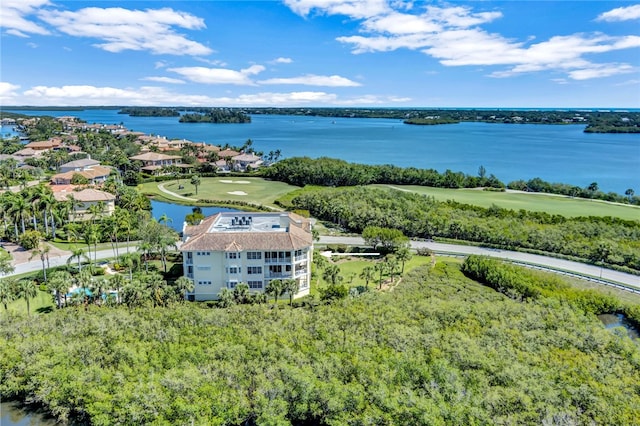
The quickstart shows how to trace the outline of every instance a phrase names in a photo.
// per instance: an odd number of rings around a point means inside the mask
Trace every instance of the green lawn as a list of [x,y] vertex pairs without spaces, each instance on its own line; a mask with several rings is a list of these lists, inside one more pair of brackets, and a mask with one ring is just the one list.
[[503,208],[518,210],[542,211],[551,214],[557,214],[569,217],[584,216],[610,216],[630,220],[640,220],[640,207],[636,206],[624,205],[600,201],[535,193],[503,192],[486,191],[474,189],[449,189],[407,185],[395,185],[377,184],[370,186],[382,188],[392,188],[432,196],[439,201],[454,200],[461,203],[476,205],[487,208],[494,204]]
[[[299,188],[288,184],[254,177],[216,177],[214,178],[202,178],[196,195],[194,186],[186,179],[147,183],[139,185],[138,188],[142,193],[174,202],[196,204],[193,200],[219,200],[240,201],[272,207],[276,207],[274,201],[280,197]],[[162,191],[159,186],[170,192],[179,196],[177,197]]]
[[[30,300],[30,309],[31,315],[37,315],[41,313],[45,313],[55,308],[55,304],[52,295],[48,292],[38,290],[36,297]],[[8,304],[8,312],[25,316],[27,315],[26,300],[21,298],[13,301]],[[5,314],[4,307],[0,307],[1,313]]]

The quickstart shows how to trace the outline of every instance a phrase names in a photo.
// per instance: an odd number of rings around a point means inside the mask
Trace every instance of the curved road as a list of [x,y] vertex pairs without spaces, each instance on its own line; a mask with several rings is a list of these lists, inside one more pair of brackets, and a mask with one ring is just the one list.
[[[459,255],[466,256],[472,254],[483,255],[522,263],[531,266],[549,270],[575,274],[588,278],[598,283],[610,285],[621,284],[640,293],[640,276],[625,273],[608,269],[603,269],[593,265],[527,253],[473,246],[469,246],[419,241],[411,241],[411,247],[415,249],[420,248],[428,248],[434,252],[449,255]],[[319,238],[321,244],[328,244],[365,245],[364,240],[360,237],[343,237],[323,236]],[[33,260],[16,265],[13,273],[8,275],[15,275],[42,269],[42,264],[40,260]],[[50,267],[65,265],[70,255],[63,255],[49,258]],[[97,252],[97,259],[106,259],[114,257],[113,251],[110,249]],[[127,248],[120,248],[120,254],[125,253]]]
[[[618,283],[635,289],[640,293],[640,276],[629,274],[592,265],[561,259],[533,254],[490,248],[419,241],[411,241],[411,247],[415,249],[420,248],[427,248],[436,253],[451,255],[461,255],[466,256],[472,254],[483,255],[522,263],[527,265],[555,271],[566,272],[588,277],[597,282],[604,284],[613,284]],[[366,245],[361,237],[335,237],[320,237],[320,243],[327,244]]]

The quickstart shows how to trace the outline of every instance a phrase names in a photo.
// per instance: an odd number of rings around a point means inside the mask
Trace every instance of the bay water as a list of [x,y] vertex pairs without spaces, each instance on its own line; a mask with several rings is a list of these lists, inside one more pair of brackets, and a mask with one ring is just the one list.
[[505,183],[519,179],[526,180],[537,177],[550,182],[558,182],[585,187],[596,181],[602,191],[623,194],[629,187],[640,193],[640,134],[592,134],[583,132],[585,125],[502,124],[467,122],[456,124],[429,126],[405,125],[399,119],[337,118],[283,115],[253,115],[251,124],[178,123],[178,117],[131,117],[112,109],[90,109],[79,111],[71,110],[13,111],[32,115],[75,116],[90,123],[122,124],[129,129],[172,139],[183,139],[210,144],[240,146],[248,139],[252,139],[254,150],[265,152],[280,150],[283,158],[298,156],[339,158],[347,161],[368,164],[391,164],[399,166],[452,171],[476,175],[480,165]]

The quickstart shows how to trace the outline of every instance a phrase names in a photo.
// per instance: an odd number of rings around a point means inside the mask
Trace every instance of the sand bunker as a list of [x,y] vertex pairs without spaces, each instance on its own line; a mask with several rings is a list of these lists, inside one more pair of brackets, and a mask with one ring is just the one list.
[[248,181],[241,180],[239,181],[233,181],[233,183],[240,184],[249,184],[252,182]]
[[223,183],[233,183],[233,181],[231,180],[221,180],[218,182]]
[[247,195],[247,193],[243,191],[230,191],[232,192],[227,192],[228,194],[233,195],[239,195],[244,196],[242,195]]

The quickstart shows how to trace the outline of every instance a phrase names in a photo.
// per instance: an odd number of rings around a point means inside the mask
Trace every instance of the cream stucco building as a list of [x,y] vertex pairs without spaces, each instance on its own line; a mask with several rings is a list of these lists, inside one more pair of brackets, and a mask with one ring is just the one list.
[[309,294],[313,241],[309,220],[293,213],[276,212],[270,213],[238,213],[224,212],[204,219],[199,225],[191,226],[185,225],[183,229],[183,243],[180,250],[183,254],[184,275],[194,281],[194,291],[187,296],[191,300],[215,300],[223,288],[233,289],[238,283],[247,283],[251,292],[263,292],[269,282],[274,279],[293,279],[297,281],[299,290],[295,298]]

